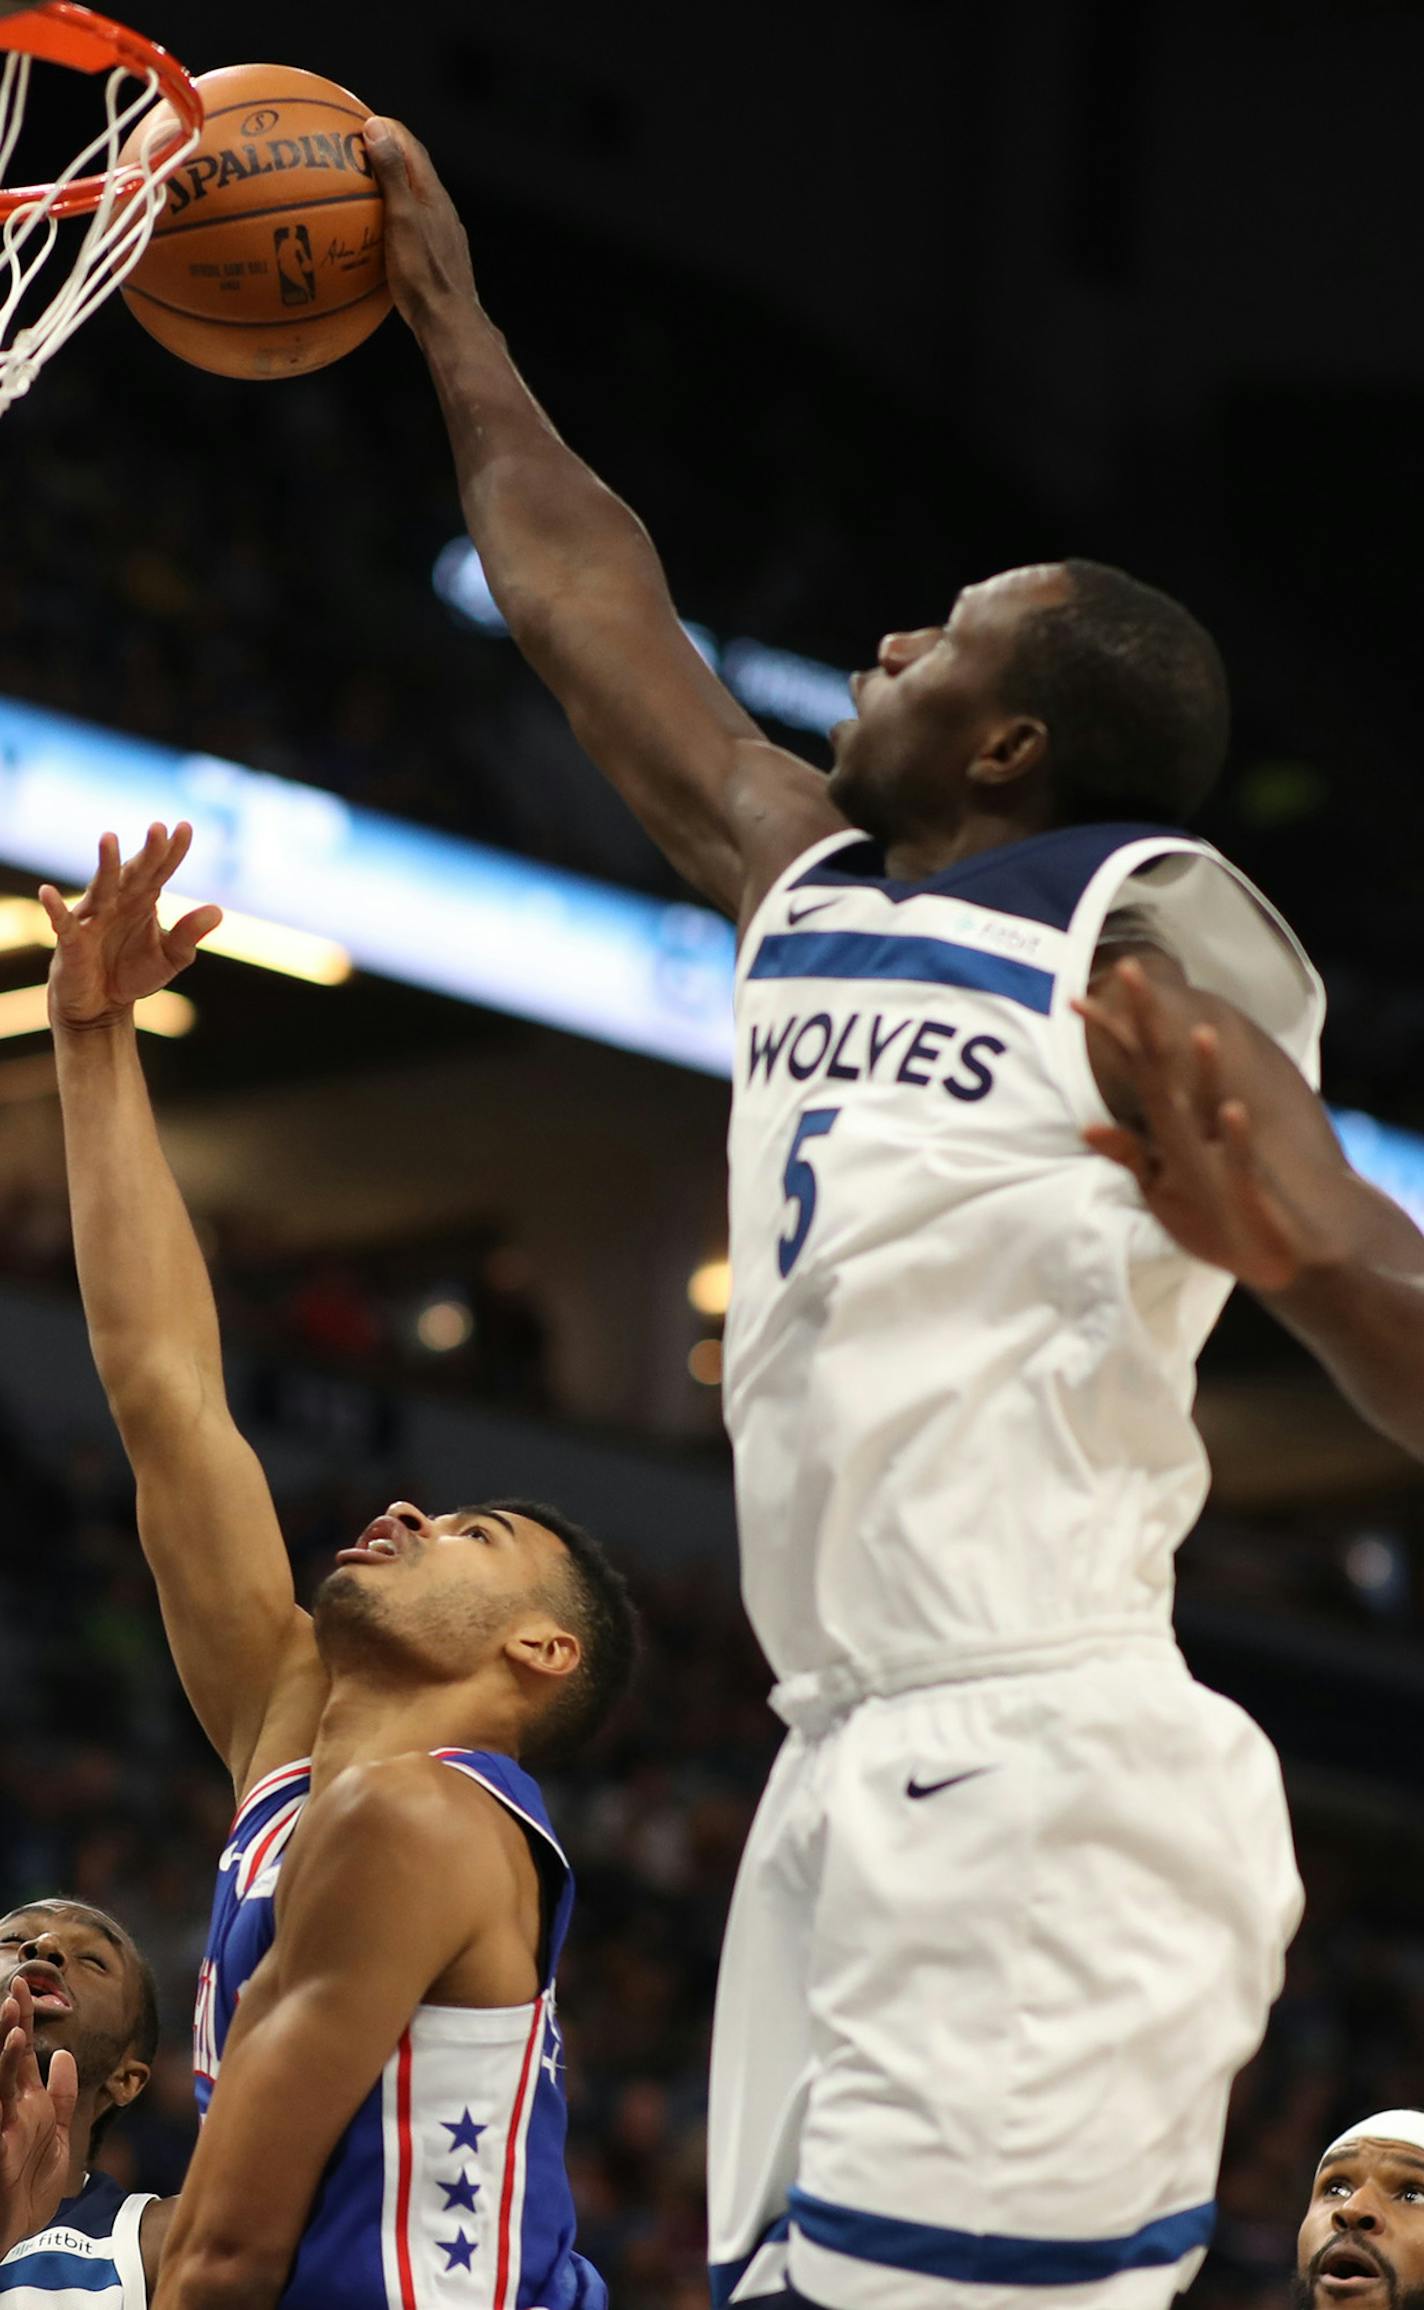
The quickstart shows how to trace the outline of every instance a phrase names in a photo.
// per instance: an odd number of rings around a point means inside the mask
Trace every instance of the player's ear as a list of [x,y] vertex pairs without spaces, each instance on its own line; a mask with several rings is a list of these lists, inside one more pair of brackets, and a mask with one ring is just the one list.
[[1047,725],[1035,716],[1013,715],[992,724],[967,772],[970,782],[982,786],[1004,786],[1043,770],[1048,760],[1049,736]]
[[117,2109],[125,2108],[142,2092],[151,2075],[151,2065],[141,2060],[131,2052],[127,2052],[105,2080],[100,2090],[110,2106]]
[[545,1621],[512,1632],[505,1645],[506,1656],[518,1667],[531,1674],[558,1679],[574,1674],[581,1664],[582,1653],[578,1638],[570,1631]]

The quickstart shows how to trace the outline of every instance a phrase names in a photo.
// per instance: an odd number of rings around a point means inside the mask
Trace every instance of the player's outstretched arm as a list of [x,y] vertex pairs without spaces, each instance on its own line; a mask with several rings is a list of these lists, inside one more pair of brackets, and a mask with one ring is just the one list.
[[1191,987],[1171,963],[1139,957],[1123,960],[1097,979],[1081,1009],[1095,1072],[1117,1122],[1088,1131],[1089,1144],[1135,1176],[1147,1206],[1187,1250],[1234,1273],[1314,1355],[1365,1419],[1413,1456],[1424,1459],[1424,1236],[1393,1202],[1363,1181],[1346,1161],[1321,1102],[1283,1051],[1232,1006]]
[[[123,864],[115,836],[103,836],[95,879],[72,909],[48,886],[41,893],[57,937],[50,990],[77,1268],[95,1361],[136,1478],[140,1535],[156,1582],[175,1663],[196,1712],[241,1789],[250,1772],[302,1753],[302,1686],[319,1675],[309,1621],[297,1608],[287,1555],[261,1466],[232,1421],[226,1398],[216,1309],[205,1262],[158,1136],[137,1049],[133,1004],[174,979],[221,916],[217,907],[198,908],[165,934],[157,923],[157,899],[187,853],[192,830],[183,824],[172,832],[154,825],[140,854]],[[265,1727],[284,1755],[258,1753]],[[268,1715],[283,1706],[295,1719],[291,1728]]]
[[577,737],[681,873],[723,911],[743,920],[779,873],[809,844],[845,826],[817,772],[771,743],[710,670],[679,625],[659,557],[641,523],[561,440],[516,371],[504,342],[479,303],[464,229],[422,145],[395,122],[372,122],[366,138],[386,202],[386,260],[397,304],[422,346],[440,399],[454,452],[465,516],[492,591],[520,649],[562,703]]
[[281,1875],[275,1943],[244,1994],[168,2240],[152,2310],[269,2310],[278,2301],[330,2154],[397,2047],[416,2007],[472,1948],[488,1968],[489,2005],[531,2002],[539,1988],[530,1935],[522,1930],[517,1830],[492,1799],[429,1757],[413,1755],[348,1769],[310,1803]]
[[51,2222],[67,2188],[70,2165],[70,2130],[79,2089],[74,2055],[61,2048],[52,2055],[47,2080],[41,2077],[34,2046],[32,1997],[25,1981],[17,1980],[0,2006],[0,2256]]

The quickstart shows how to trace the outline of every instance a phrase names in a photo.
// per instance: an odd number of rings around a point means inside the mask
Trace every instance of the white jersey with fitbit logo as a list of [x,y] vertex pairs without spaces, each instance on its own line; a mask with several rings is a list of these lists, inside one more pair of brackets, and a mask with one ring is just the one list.
[[1143,825],[1084,825],[993,849],[912,886],[886,880],[877,846],[855,832],[829,838],[798,859],[761,904],[739,956],[731,1165],[731,1255],[736,1287],[726,1340],[725,1414],[734,1445],[745,1602],[777,1677],[835,1690],[897,1688],[938,1662],[986,1656],[1053,1658],[1060,1648],[1169,1626],[1173,1551],[1200,1511],[1208,1472],[1191,1416],[1195,1359],[1231,1288],[1228,1276],[1185,1255],[1144,1209],[1132,1178],[1083,1146],[1084,1125],[1107,1120],[1075,1012],[1109,916],[1130,908],[1134,935],[1170,951],[1193,983],[1238,1005],[1316,1081],[1323,990],[1294,936],[1247,879],[1199,839]]
[[112,2176],[98,2172],[87,2175],[79,2193],[62,2201],[49,2225],[18,2244],[0,2260],[0,2293],[6,2310],[147,2310],[148,2295],[141,2248],[141,2228],[144,2212],[154,2201],[153,2193],[127,2192]]

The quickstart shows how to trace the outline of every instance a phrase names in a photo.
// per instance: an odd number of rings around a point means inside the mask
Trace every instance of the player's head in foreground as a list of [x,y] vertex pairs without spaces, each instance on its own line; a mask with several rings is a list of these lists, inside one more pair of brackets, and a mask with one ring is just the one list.
[[320,1586],[313,1606],[318,1644],[335,1680],[434,1699],[451,1744],[497,1748],[544,1767],[578,1752],[604,1721],[629,1682],[636,1651],[636,1620],[625,1582],[593,1537],[553,1508],[528,1500],[500,1499],[431,1516],[403,1500],[373,1521]]
[[1229,731],[1229,700],[1223,664],[1212,638],[1177,601],[1122,572],[1087,560],[1009,570],[960,591],[947,624],[885,635],[875,668],[852,678],[856,717],[836,726],[830,793],[847,818],[884,843],[955,834],[976,815],[1015,822],[1023,833],[1106,818],[1180,824],[1196,813],[1222,769]]
[[1354,2310],[1424,2310],[1424,2110],[1392,2110],[1366,2118],[1332,2142],[1320,2161],[1299,2238],[1293,2294],[1296,2310],[1328,2310],[1331,2305],[1348,2305]]
[[18,1975],[28,1986],[34,2006],[34,2043],[42,2076],[47,2078],[51,2056],[62,2048],[74,2056],[79,2088],[72,2139],[78,2162],[85,2166],[116,2113],[136,2098],[148,2081],[158,2042],[157,1996],[152,1970],[126,1931],[102,1910],[64,1895],[35,1900],[0,1917],[0,1999],[9,1993]]

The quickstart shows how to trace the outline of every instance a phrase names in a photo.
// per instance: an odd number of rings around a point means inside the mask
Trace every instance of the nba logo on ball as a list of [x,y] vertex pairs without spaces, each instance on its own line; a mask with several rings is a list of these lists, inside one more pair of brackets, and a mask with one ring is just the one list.
[[[171,178],[164,209],[145,255],[123,286],[125,300],[148,332],[187,361],[220,375],[258,380],[305,374],[340,358],[369,336],[392,307],[384,265],[384,204],[361,133],[370,111],[348,90],[315,74],[272,65],[246,65],[208,73],[196,82],[206,110],[201,141]],[[161,105],[137,129],[125,152],[167,125]]]
[[278,227],[273,238],[281,298],[284,305],[309,305],[317,300],[318,288],[309,229],[305,224],[294,227]]

